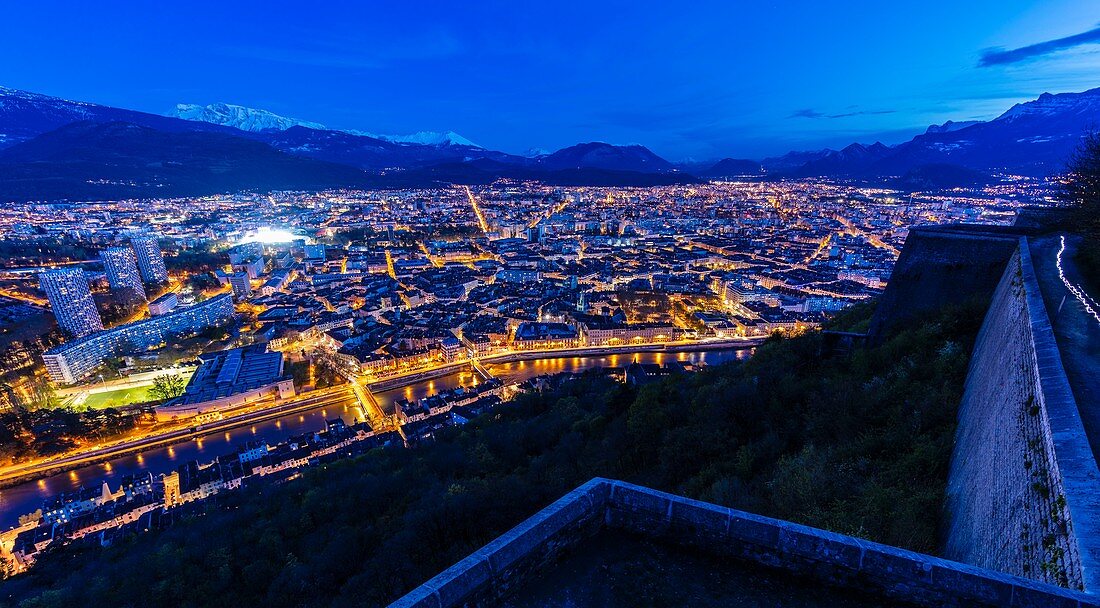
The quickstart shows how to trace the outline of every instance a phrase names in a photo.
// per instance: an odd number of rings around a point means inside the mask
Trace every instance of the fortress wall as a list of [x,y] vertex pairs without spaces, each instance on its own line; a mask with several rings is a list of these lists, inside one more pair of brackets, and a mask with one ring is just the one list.
[[1093,529],[1097,511],[1090,498],[1100,480],[1061,361],[1034,272],[1026,240],[1021,238],[999,281],[974,348],[962,403],[948,484],[945,554],[947,558],[1071,588],[1097,590],[1098,584]]
[[869,333],[873,340],[897,327],[926,313],[939,310],[947,306],[963,304],[970,301],[989,302],[1006,263],[1017,247],[1018,235],[1009,227],[957,225],[920,227],[911,229],[871,322]]

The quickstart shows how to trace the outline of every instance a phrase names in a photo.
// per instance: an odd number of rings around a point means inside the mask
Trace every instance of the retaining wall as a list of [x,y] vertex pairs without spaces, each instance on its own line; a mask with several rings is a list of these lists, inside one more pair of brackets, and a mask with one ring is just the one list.
[[1099,512],[1094,498],[1100,479],[1061,361],[1039,289],[1026,238],[1019,238],[1017,250],[1004,268],[975,345],[958,416],[959,422],[947,489],[945,556],[958,561],[1076,589],[1100,590],[1095,530]]

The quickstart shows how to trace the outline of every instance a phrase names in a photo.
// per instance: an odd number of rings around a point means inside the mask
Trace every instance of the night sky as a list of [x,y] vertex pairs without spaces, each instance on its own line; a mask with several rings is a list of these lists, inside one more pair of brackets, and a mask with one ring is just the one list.
[[106,3],[7,2],[0,23],[0,86],[164,114],[177,103],[236,103],[341,128],[390,133],[451,129],[484,146],[516,153],[534,148],[555,149],[585,140],[643,144],[669,159],[763,156],[798,149],[842,146],[852,141],[896,143],[942,121],[992,118],[1011,105],[1046,92],[1079,91],[1100,86],[1100,3],[1080,0],[848,1],[736,2],[471,2],[253,3],[161,2],[139,10],[133,1],[112,9]]

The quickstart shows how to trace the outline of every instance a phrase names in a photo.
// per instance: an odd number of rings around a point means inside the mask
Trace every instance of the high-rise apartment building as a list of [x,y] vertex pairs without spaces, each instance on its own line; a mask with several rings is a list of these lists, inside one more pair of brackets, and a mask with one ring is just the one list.
[[101,251],[100,256],[112,291],[121,293],[128,297],[135,297],[145,301],[146,297],[142,282],[142,278],[137,264],[137,260],[134,250],[129,247],[112,247]]
[[189,335],[211,326],[220,326],[230,321],[234,314],[234,307],[230,294],[221,294],[192,306],[92,334],[76,340],[68,341],[45,352],[42,358],[50,378],[56,382],[70,384],[85,378],[110,358],[159,346],[179,335]]
[[88,281],[82,269],[74,267],[48,270],[39,274],[39,284],[46,294],[57,322],[62,329],[79,338],[103,330],[102,321],[90,291]]
[[166,282],[168,277],[161,250],[155,237],[149,236],[131,238],[131,244],[136,255],[136,259],[142,280],[149,284],[156,284]]

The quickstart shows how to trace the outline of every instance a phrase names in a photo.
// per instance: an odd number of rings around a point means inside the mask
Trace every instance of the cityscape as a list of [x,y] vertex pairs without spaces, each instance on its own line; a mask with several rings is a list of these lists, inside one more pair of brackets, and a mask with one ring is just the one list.
[[[791,101],[784,85],[727,111],[756,112],[754,125],[717,122],[710,103],[671,101],[666,91],[571,118],[564,105],[609,103],[579,86],[566,99],[521,81],[513,93],[532,107],[505,111],[477,77],[427,105],[397,93],[368,110],[264,88],[252,72],[230,85],[204,49],[193,61],[207,66],[193,88],[130,88],[111,75],[79,102],[67,67],[51,82],[38,74],[56,65],[51,50],[0,88],[0,588],[0,608],[76,605],[499,606],[1100,606],[1100,392],[1095,377],[1100,349],[1100,157],[1097,29],[1069,34],[1049,23],[1028,38],[1004,33],[1024,21],[968,8],[964,16],[1014,48],[967,45],[967,61],[946,69],[955,41],[910,65],[913,74],[951,75],[939,113],[882,107],[881,93],[828,87]],[[510,27],[478,5],[466,16],[441,8],[421,37],[405,8],[340,8],[348,23],[311,14],[302,25],[333,27],[315,46],[218,49],[260,72],[273,62],[300,88],[330,69],[345,75],[350,96],[364,70],[408,85],[409,65],[434,75],[464,72],[464,60],[508,78],[509,55],[476,34]],[[570,87],[557,62],[575,58],[578,79],[601,56],[612,81],[638,68],[607,47],[626,34],[612,28],[602,42],[578,33],[576,56],[538,47],[558,12],[510,7],[535,46],[521,50]],[[366,43],[344,29],[376,17],[410,38]],[[295,30],[284,15],[241,25],[242,39]],[[653,59],[654,78],[667,85],[696,70]],[[630,14],[639,42],[673,26]],[[780,9],[752,8],[743,17],[768,29],[783,18]],[[1071,8],[1020,1],[1021,13],[1069,16]],[[196,21],[195,37],[216,38],[222,20]],[[112,56],[113,65],[144,71],[144,60]],[[836,59],[854,51],[850,40],[822,52]],[[737,66],[743,78],[771,82],[752,66]],[[174,106],[154,111],[165,91],[176,91]],[[826,18],[867,19],[840,7]],[[217,94],[247,102],[196,103]],[[884,24],[910,9],[876,12]],[[903,87],[883,72],[878,88]]]

